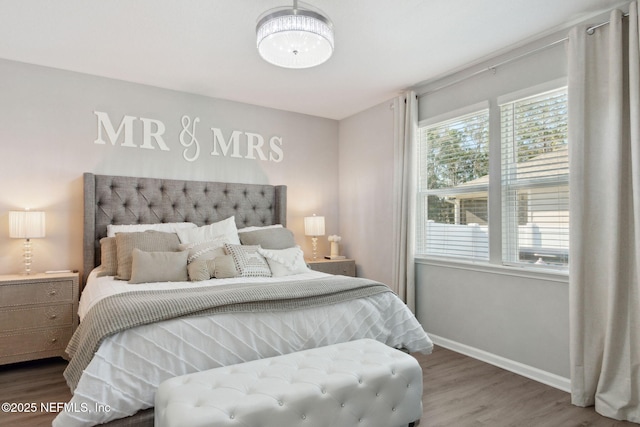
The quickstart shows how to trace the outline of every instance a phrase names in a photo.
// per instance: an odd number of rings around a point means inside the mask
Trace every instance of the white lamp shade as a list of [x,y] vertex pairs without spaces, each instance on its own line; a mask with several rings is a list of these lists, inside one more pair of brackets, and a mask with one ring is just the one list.
[[41,238],[45,237],[45,212],[39,211],[9,211],[9,236],[12,238],[22,238],[26,239],[35,238]]
[[325,221],[324,216],[315,216],[310,217],[305,217],[304,220],[305,235],[310,236],[323,236],[325,233]]

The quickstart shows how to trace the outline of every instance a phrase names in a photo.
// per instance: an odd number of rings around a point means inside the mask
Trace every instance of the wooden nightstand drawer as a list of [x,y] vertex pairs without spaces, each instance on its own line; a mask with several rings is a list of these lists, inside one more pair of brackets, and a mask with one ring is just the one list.
[[13,307],[0,309],[0,333],[4,333],[35,328],[50,327],[73,326],[73,304],[68,303],[66,304],[56,304],[40,306]]
[[51,274],[16,275],[0,275],[0,365],[23,361],[64,355],[64,351],[78,323],[79,273],[53,273]]
[[39,358],[33,356],[47,357],[59,355],[63,354],[65,348],[70,339],[73,332],[72,326],[67,326],[69,327],[41,329],[18,333],[6,334],[0,334],[0,363],[6,360],[5,364],[13,361]]
[[38,281],[0,286],[0,306],[12,306],[44,303],[65,302],[69,302],[73,301],[73,281],[69,280],[61,281]]
[[356,277],[356,271],[355,260],[351,259],[333,260],[319,259],[315,261],[307,260],[307,262],[311,269],[330,274]]

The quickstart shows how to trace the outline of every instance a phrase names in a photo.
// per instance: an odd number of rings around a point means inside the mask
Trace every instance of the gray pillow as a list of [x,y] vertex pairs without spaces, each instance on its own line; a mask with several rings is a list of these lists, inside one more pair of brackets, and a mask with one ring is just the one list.
[[216,258],[214,261],[215,263],[214,269],[214,273],[213,277],[221,279],[225,278],[229,278],[238,277],[239,273],[236,268],[233,257],[230,255],[227,255]]
[[261,247],[257,245],[253,246],[225,244],[225,251],[232,256],[236,269],[241,277],[271,277],[271,271],[267,262],[263,256],[257,251]]
[[116,276],[117,272],[118,259],[117,258],[117,250],[116,241],[115,237],[105,237],[100,239],[101,253],[101,270],[97,273],[97,277],[109,276]]
[[132,266],[131,277],[128,283],[133,284],[155,282],[184,281],[188,281],[187,266],[187,262],[188,252],[184,251],[176,252],[146,252],[134,247],[132,251]]
[[188,263],[187,268],[190,281],[200,281],[207,280],[214,276],[215,269],[216,263],[214,259],[196,259],[195,261]]
[[144,232],[122,233],[116,234],[116,247],[118,261],[117,274],[116,279],[123,280],[128,280],[131,278],[132,263],[132,255],[133,249],[139,249],[148,252],[178,252],[180,242],[176,233],[170,233],[155,231],[146,231]]
[[258,245],[265,249],[285,249],[297,246],[296,245],[293,233],[289,230],[285,228],[269,228],[249,232],[239,233],[240,240],[243,245]]

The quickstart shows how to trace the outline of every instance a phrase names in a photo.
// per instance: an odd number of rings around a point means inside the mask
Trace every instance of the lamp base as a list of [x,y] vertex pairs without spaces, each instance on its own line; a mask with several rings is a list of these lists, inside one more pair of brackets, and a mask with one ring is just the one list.
[[316,237],[312,237],[312,260],[317,260],[317,242],[318,238]]
[[23,253],[24,261],[24,270],[23,274],[26,275],[30,275],[31,273],[32,255],[32,247],[30,239],[26,239],[24,243]]
[[326,256],[323,258],[327,259],[334,260],[346,259],[346,256],[338,255],[334,255],[336,256]]

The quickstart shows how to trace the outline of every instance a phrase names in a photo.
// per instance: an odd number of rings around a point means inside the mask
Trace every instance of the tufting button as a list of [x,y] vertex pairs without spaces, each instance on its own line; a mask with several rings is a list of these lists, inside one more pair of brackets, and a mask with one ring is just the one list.
[[392,410],[394,413],[396,411],[396,407],[393,407]]
[[283,406],[284,404],[285,403],[281,400],[278,400],[278,404],[279,406]]
[[345,405],[344,403],[343,403],[341,403],[341,407],[343,407],[344,409]]
[[234,414],[230,414],[230,419],[234,419],[235,418]]

